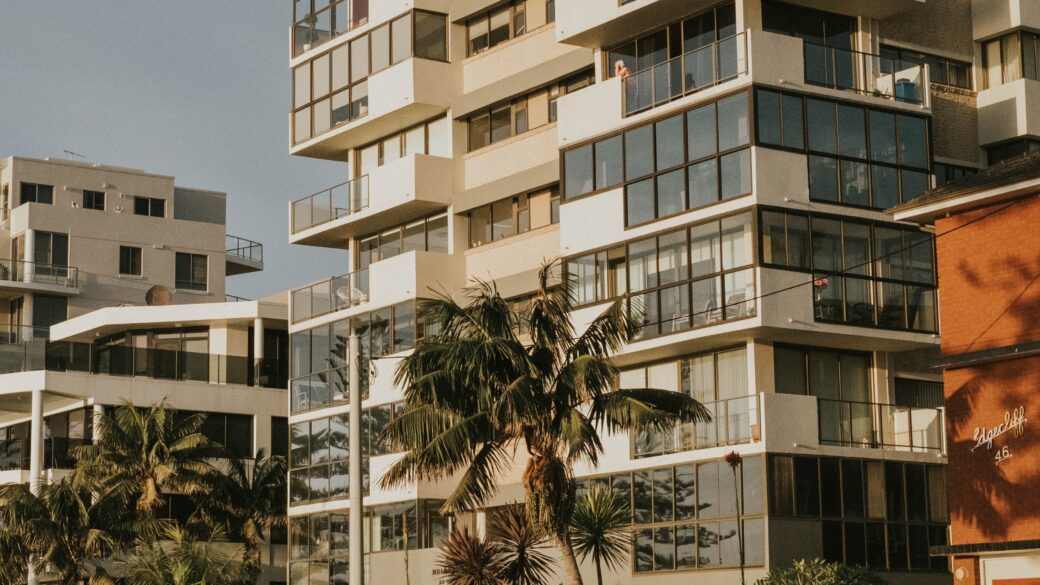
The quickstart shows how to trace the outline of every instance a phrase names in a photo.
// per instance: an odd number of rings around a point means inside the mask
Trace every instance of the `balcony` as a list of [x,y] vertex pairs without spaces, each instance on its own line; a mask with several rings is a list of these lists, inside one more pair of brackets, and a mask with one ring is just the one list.
[[929,95],[927,66],[888,58],[875,54],[830,47],[810,42],[803,42],[804,81],[809,84],[837,90],[850,91],[910,104],[925,105]]
[[759,410],[759,400],[757,396],[743,396],[704,404],[711,415],[711,421],[706,423],[684,424],[668,431],[639,433],[633,444],[633,458],[639,458],[692,450],[758,442],[762,440]]
[[348,239],[405,223],[446,208],[449,204],[453,189],[452,159],[434,156],[414,154],[371,170],[369,174],[291,203],[291,243],[327,247],[344,247]]
[[345,275],[330,278],[291,291],[292,321],[296,323],[369,302],[369,269],[362,269]]
[[226,235],[226,276],[257,272],[263,270],[263,245],[258,242],[231,235]]
[[623,116],[629,116],[709,88],[747,73],[748,67],[746,34],[740,33],[731,37],[715,42],[636,73],[623,79]]
[[819,441],[821,445],[828,445],[916,452],[933,452],[944,454],[943,434],[944,430],[943,409],[900,406],[891,404],[847,401],[818,398]]
[[[294,23],[289,30],[292,39],[293,57],[318,47],[330,40],[366,24],[369,20],[369,0],[334,0],[316,11],[294,15]],[[307,2],[294,2],[297,6],[310,4]]]
[[79,293],[78,286],[78,268],[64,265],[47,264],[18,260],[0,259],[0,290],[12,291],[17,293],[28,292],[43,292],[64,295],[74,295]]
[[1040,135],[1040,81],[1024,78],[988,88],[979,92],[977,99],[979,144],[990,145],[1023,137]]

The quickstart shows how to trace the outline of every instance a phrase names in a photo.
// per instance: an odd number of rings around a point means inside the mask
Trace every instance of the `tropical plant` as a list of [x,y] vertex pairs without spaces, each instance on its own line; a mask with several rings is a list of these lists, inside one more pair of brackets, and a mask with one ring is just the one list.
[[845,565],[841,563],[830,563],[820,559],[795,561],[791,567],[772,569],[765,578],[759,580],[756,585],[882,585],[887,582],[864,567]]
[[245,581],[254,584],[261,571],[261,546],[272,528],[283,527],[286,523],[286,461],[281,457],[268,455],[265,449],[259,449],[252,460],[243,459],[228,452],[218,465],[218,472],[205,478],[206,494],[202,501],[202,509],[212,524],[226,526],[229,535],[243,542],[243,569]]
[[498,545],[490,540],[473,535],[466,529],[454,529],[440,546],[440,553],[433,573],[440,576],[440,582],[447,585],[506,585],[500,576],[501,568]]
[[38,574],[45,571],[55,575],[62,585],[78,585],[87,579],[92,584],[109,582],[101,564],[117,550],[117,544],[105,528],[114,519],[107,516],[105,502],[94,501],[88,492],[75,486],[69,477],[55,483],[40,483],[38,496],[32,493],[26,484],[8,484],[0,486],[0,582],[15,583],[22,581],[27,567],[32,565]]
[[[742,456],[734,450],[725,455],[724,459],[730,467],[734,479],[733,483],[737,515],[739,519],[743,515],[742,504],[743,481],[742,470]],[[740,578],[740,584],[745,585],[745,562],[746,564],[744,540],[743,522],[738,520],[736,527],[738,543]]]
[[548,542],[545,534],[539,531],[529,519],[523,506],[511,505],[496,514],[488,529],[488,536],[498,547],[501,579],[510,585],[542,585],[553,573],[553,560],[546,550]]
[[497,489],[498,478],[514,463],[513,455],[520,450],[526,454],[523,476],[527,513],[537,529],[551,536],[560,550],[569,584],[583,583],[568,534],[575,493],[573,466],[580,462],[595,466],[603,449],[599,433],[668,430],[679,422],[709,421],[707,409],[683,393],[654,389],[618,389],[619,371],[609,358],[636,334],[636,319],[629,319],[626,297],[613,303],[578,335],[569,319],[573,301],[567,287],[553,286],[553,263],[545,263],[539,272],[537,290],[527,310],[515,312],[492,284],[480,282],[466,290],[467,304],[462,306],[446,295],[419,300],[419,310],[440,327],[440,331],[417,343],[414,352],[400,362],[395,379],[406,390],[404,412],[387,426],[383,436],[406,452],[384,475],[380,483],[387,488],[421,480],[457,477],[457,485],[444,504],[446,512],[479,508]]
[[121,583],[128,585],[235,585],[243,579],[242,566],[220,547],[226,543],[222,529],[214,530],[208,539],[197,540],[181,528],[173,526],[164,530],[159,541],[141,541],[125,559],[117,563]]
[[95,422],[95,436],[100,438],[93,444],[79,447],[77,451],[77,475],[82,485],[104,498],[116,498],[148,520],[164,501],[163,494],[171,492],[191,494],[203,489],[203,479],[215,471],[206,459],[217,453],[200,432],[206,414],[181,415],[164,401],[145,407],[138,407],[126,402],[107,412]]
[[627,506],[608,489],[594,486],[591,490],[578,497],[571,520],[570,538],[577,556],[582,560],[591,557],[595,565],[598,585],[603,585],[602,568],[603,563],[609,569],[615,569],[621,566],[627,558],[631,541],[630,520]]

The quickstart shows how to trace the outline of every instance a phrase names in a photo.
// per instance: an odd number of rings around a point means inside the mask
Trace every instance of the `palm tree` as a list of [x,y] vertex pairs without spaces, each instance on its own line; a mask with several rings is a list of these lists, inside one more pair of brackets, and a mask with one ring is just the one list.
[[497,489],[498,478],[513,464],[513,455],[522,448],[527,456],[522,479],[528,515],[539,529],[553,538],[561,552],[570,584],[583,583],[568,534],[575,493],[573,466],[579,462],[595,466],[602,449],[599,431],[624,432],[671,429],[676,423],[710,420],[704,407],[684,394],[658,389],[618,389],[618,369],[609,358],[636,333],[635,320],[629,320],[625,297],[614,302],[579,335],[569,320],[573,300],[566,287],[552,286],[553,263],[545,263],[539,272],[538,289],[527,311],[514,312],[492,284],[480,282],[465,291],[469,302],[463,307],[446,295],[420,301],[419,310],[440,325],[440,331],[417,344],[412,354],[400,361],[395,381],[405,388],[405,410],[384,431],[385,438],[407,451],[380,480],[385,488],[422,480],[436,480],[458,474],[457,485],[444,504],[445,512],[478,509]]
[[500,576],[501,569],[500,550],[496,543],[472,534],[466,529],[460,530],[456,529],[441,543],[439,556],[434,573],[441,576],[440,582],[449,585],[506,585]]
[[127,401],[106,413],[95,422],[98,441],[77,449],[77,476],[85,487],[106,498],[115,498],[132,508],[145,520],[152,518],[156,509],[164,502],[163,494],[174,492],[190,494],[202,489],[202,480],[214,471],[207,459],[216,453],[200,431],[205,415],[200,413],[182,416],[164,400],[146,407],[137,407]]
[[629,508],[609,490],[601,487],[594,487],[588,492],[578,497],[571,521],[571,531],[570,536],[576,553],[581,560],[591,556],[595,564],[598,585],[603,585],[602,564],[606,564],[608,569],[616,569],[626,560],[631,541]]
[[523,506],[510,505],[496,515],[488,530],[489,539],[497,545],[499,550],[498,559],[501,567],[500,572],[502,580],[510,585],[542,585],[553,573],[553,558],[545,551],[548,540],[544,534],[538,531],[535,525],[529,521]]
[[243,540],[243,562],[244,582],[255,583],[261,571],[261,546],[272,528],[286,526],[286,461],[281,457],[268,455],[265,449],[260,448],[253,459],[247,460],[228,453],[219,466],[221,472],[206,479],[207,493],[202,502],[205,513],[213,521],[225,526],[232,537]]
[[0,486],[0,549],[3,557],[0,561],[0,582],[15,583],[24,578],[24,569],[31,564],[39,574],[46,570],[57,575],[59,582],[64,585],[77,585],[88,579],[93,583],[105,583],[107,576],[100,564],[117,550],[117,544],[105,528],[114,519],[109,517],[106,502],[93,501],[89,493],[74,486],[74,482],[67,478],[55,483],[41,483],[38,495],[34,495],[26,484],[8,484]]
[[118,562],[121,583],[128,585],[234,585],[242,579],[242,565],[219,548],[225,543],[222,530],[217,530],[206,540],[195,540],[181,527],[171,526],[165,529],[159,542],[142,540],[125,560]]

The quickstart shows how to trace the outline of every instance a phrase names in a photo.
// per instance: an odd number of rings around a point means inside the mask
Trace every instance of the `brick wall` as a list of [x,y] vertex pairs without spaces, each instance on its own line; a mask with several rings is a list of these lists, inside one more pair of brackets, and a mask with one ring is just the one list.
[[978,133],[978,112],[976,108],[976,94],[971,91],[933,84],[931,90],[933,119],[932,124],[932,142],[935,156],[975,162],[979,162]]
[[937,0],[919,4],[888,19],[879,21],[879,33],[883,41],[887,40],[904,43],[919,47],[931,47],[969,59],[973,53],[971,0]]
[[974,222],[970,222],[1007,204],[1003,203],[936,222],[941,325],[941,348],[946,355],[1010,345],[1040,339],[1040,250],[1040,198],[1029,196],[1003,211]]

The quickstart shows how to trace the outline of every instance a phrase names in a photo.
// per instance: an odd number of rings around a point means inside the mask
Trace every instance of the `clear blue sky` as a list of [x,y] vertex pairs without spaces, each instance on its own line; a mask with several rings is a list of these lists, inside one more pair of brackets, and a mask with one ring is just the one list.
[[254,298],[347,270],[345,253],[288,245],[288,201],[344,181],[347,168],[342,164],[289,157],[287,115],[290,104],[288,33],[291,9],[290,0],[0,0],[0,156],[63,157],[64,148],[84,155],[91,162],[132,167],[174,176],[180,185],[228,192],[228,232],[265,243],[266,271],[229,278],[228,293]]

